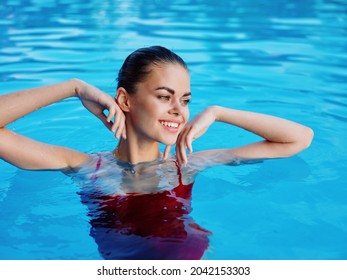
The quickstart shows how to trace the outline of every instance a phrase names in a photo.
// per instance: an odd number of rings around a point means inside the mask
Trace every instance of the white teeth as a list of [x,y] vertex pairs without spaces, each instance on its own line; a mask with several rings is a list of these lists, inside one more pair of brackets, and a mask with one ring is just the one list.
[[170,122],[161,122],[161,124],[168,127],[177,128],[178,127],[178,123]]

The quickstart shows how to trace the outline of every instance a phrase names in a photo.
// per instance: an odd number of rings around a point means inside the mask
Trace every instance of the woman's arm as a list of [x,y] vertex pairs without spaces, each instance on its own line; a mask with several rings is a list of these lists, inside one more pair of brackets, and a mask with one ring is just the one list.
[[[261,136],[265,140],[259,142],[236,148],[226,149],[222,150],[224,156],[220,163],[226,163],[228,158],[237,157],[248,159],[257,159],[289,157],[303,150],[309,146],[313,137],[313,133],[312,129],[294,122],[268,115],[225,108],[218,106],[211,106],[202,112],[189,122],[179,136],[176,145],[176,153],[179,163],[187,163],[186,148],[192,153],[192,141],[203,134],[213,122],[218,121],[227,123],[244,129]],[[222,151],[220,150],[212,150],[210,151],[200,152],[199,155],[208,156]]]
[[[121,111],[112,97],[92,86],[80,80],[74,79],[68,81],[48,86],[24,90],[0,96],[0,158],[20,168],[27,169],[60,169],[74,167],[80,164],[89,157],[86,154],[66,148],[42,143],[17,134],[5,128],[5,126],[26,115],[32,112],[48,105],[70,97],[78,97],[86,108],[99,118],[105,125],[109,129],[114,132],[117,131],[116,137],[125,136],[124,121],[124,115]],[[103,113],[106,108],[109,112],[108,117]],[[110,120],[115,117],[114,123]]]

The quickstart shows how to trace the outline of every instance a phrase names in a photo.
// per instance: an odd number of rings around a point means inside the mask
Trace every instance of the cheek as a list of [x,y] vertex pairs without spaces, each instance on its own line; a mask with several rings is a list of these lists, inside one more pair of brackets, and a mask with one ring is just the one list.
[[143,106],[137,110],[136,111],[131,113],[131,119],[134,126],[147,131],[153,130],[154,126],[158,124],[160,124],[157,119],[160,119],[160,115],[154,108],[150,106],[150,107]]
[[133,118],[139,121],[144,120],[150,118],[153,114],[153,109],[151,105],[146,102],[134,102],[133,106],[132,107],[131,114],[135,117]]

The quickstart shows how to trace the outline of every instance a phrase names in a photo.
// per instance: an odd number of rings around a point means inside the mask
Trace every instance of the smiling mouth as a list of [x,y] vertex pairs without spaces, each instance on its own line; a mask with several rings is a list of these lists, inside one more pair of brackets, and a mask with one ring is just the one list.
[[159,121],[163,127],[167,129],[167,130],[171,132],[175,132],[175,134],[178,130],[178,126],[179,128],[180,124],[179,122],[167,121]]
[[165,121],[160,121],[161,124],[166,127],[171,128],[178,128],[179,124],[180,123],[175,122]]

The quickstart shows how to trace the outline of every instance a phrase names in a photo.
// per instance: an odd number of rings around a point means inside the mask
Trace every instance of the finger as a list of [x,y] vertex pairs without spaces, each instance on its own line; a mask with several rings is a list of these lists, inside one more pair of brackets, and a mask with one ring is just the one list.
[[118,139],[119,137],[120,125],[121,123],[119,117],[117,119],[115,116],[115,120],[113,125],[112,126],[112,131],[115,135]]
[[181,150],[181,152],[182,164],[186,164],[188,163],[186,151],[186,145],[184,144]]
[[180,165],[185,164],[187,163],[186,152],[185,135],[186,134],[182,134],[180,137],[179,141],[176,144],[176,157],[177,155],[178,162]]
[[104,125],[109,129],[111,129],[112,123],[111,121],[111,123],[107,121],[107,118],[105,114],[103,113],[105,112],[95,112],[94,115],[100,120],[101,120]]
[[[120,137],[120,133],[118,133],[119,131],[120,126],[125,122],[124,114],[120,111],[116,112],[115,111],[114,121],[114,125],[113,123],[112,130],[114,134],[117,131],[116,137],[119,138]],[[118,137],[117,136],[118,134]]]
[[185,148],[184,144],[181,144],[178,146],[177,157],[179,165],[183,165],[187,163],[186,152],[185,153],[186,148]]
[[108,111],[107,122],[111,122],[112,118],[114,117],[116,113],[116,109],[115,106],[110,106],[108,109],[109,113]]
[[188,149],[191,154],[193,150],[191,142],[192,144],[193,127],[191,126],[189,127],[187,127],[180,139],[181,149],[180,151],[182,159],[184,162],[185,165],[186,163],[187,165],[188,161],[186,150]]
[[185,148],[184,139],[186,131],[186,127],[184,130],[182,130],[178,137],[176,144],[176,155],[179,165],[185,164],[184,163],[184,153],[181,151],[184,151]]
[[106,128],[110,130],[111,131],[112,131],[112,127],[113,123],[112,121],[110,122],[108,122],[106,116],[98,116],[98,118],[102,121]]
[[179,166],[180,164],[181,166],[182,162],[179,152],[179,148],[177,144],[176,145],[175,149],[176,153],[176,159]]
[[163,156],[163,158],[165,161],[168,157],[170,153],[170,151],[172,147],[172,145],[166,145]]
[[192,143],[193,139],[191,130],[187,135],[186,138],[186,145],[188,149],[189,153],[192,153],[193,152]]
[[176,146],[175,148],[177,161],[180,166],[182,164],[181,149],[181,145],[182,139],[181,141],[182,134],[179,134],[178,138],[176,142]]
[[124,127],[124,128],[122,132],[122,137],[125,141],[127,139],[126,128],[125,124]]

